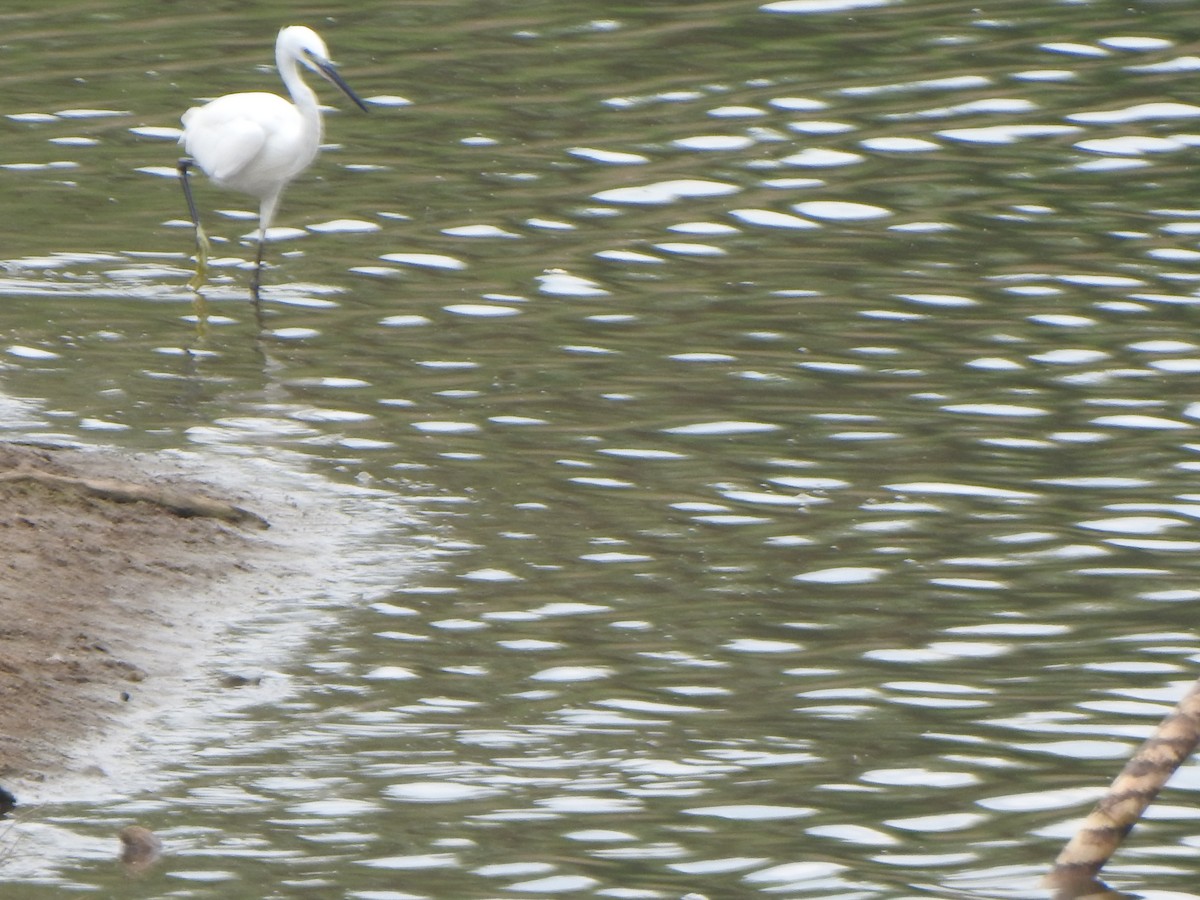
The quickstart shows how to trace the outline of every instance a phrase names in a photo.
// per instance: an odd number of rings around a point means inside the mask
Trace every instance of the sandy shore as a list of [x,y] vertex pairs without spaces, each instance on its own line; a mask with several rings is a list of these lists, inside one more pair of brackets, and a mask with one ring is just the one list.
[[[115,454],[0,444],[0,786],[21,795],[20,786],[87,767],[87,742],[127,719],[145,697],[159,689],[159,679],[176,677],[198,638],[191,619],[203,618],[203,611],[165,602],[165,598],[208,594],[231,574],[261,569],[274,550],[256,521],[231,522],[205,516],[188,516],[156,502],[118,502],[72,489],[70,479],[113,478],[144,489],[188,492],[220,499],[220,490],[179,477],[148,474]],[[50,474],[46,482],[11,475],[24,472]]]

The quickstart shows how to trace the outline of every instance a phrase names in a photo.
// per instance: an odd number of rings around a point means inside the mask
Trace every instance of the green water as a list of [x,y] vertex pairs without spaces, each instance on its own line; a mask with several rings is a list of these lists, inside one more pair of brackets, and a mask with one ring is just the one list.
[[[0,378],[9,435],[51,436],[136,450],[198,449],[233,466],[246,454],[387,491],[407,514],[356,583],[330,586],[329,622],[282,673],[290,688],[160,759],[166,786],[36,809],[5,835],[5,896],[460,898],[506,896],[899,898],[1036,895],[1030,884],[1135,744],[1194,678],[1198,385],[1195,145],[1193,27],[1181,3],[862,4],[578,3],[527,3],[63,4],[2,11]],[[197,99],[235,90],[274,90],[273,33],[294,21],[318,28],[370,115],[325,89],[327,150],[286,194],[277,225],[297,230],[268,247],[261,322],[247,300],[253,201],[196,183],[216,256],[202,331],[189,288],[192,245],[168,132]],[[1112,882],[1138,897],[1194,896],[1197,770],[1188,765],[1112,867]],[[151,875],[131,881],[114,867],[115,829],[135,819],[164,836],[169,854]],[[409,554],[422,562],[401,578],[383,564]]]

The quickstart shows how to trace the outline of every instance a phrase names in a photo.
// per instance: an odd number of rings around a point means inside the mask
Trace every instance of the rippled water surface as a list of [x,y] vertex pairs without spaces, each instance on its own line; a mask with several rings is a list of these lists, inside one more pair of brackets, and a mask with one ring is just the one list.
[[[379,558],[412,554],[425,562],[391,581],[364,562],[363,589],[332,584],[333,620],[282,671],[291,690],[237,711],[163,766],[165,785],[35,809],[2,835],[4,896],[427,898],[767,896],[827,898],[1024,897],[1089,804],[1196,674],[1200,495],[1200,198],[1196,22],[1186,3],[1012,2],[997,6],[873,0],[624,4],[550,0],[515,3],[152,4],[95,2],[8,5],[2,33],[0,336],[3,432],[143,449],[200,449],[232,460],[250,454],[388,492],[409,517]],[[215,248],[204,310],[189,289],[192,240],[173,170],[178,114],[200,97],[274,88],[273,33],[293,20],[317,26],[372,112],[363,116],[328,90],[327,151],[284,197],[257,318],[247,297],[251,200],[196,183]],[[1111,867],[1111,882],[1141,898],[1194,897],[1200,769],[1186,765]],[[166,840],[164,864],[136,881],[115,868],[115,831],[136,820]]]

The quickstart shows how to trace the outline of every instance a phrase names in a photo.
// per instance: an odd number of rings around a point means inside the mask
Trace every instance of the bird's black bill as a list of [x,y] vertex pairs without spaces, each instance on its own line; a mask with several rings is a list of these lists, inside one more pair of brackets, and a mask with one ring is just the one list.
[[364,112],[369,112],[368,108],[364,103],[342,78],[333,64],[325,60],[315,59],[313,61],[322,75],[337,87]]

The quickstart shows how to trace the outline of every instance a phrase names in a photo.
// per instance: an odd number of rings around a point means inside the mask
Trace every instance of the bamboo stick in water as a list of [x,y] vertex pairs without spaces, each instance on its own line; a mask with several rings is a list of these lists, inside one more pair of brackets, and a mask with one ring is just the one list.
[[1097,875],[1180,764],[1192,753],[1200,739],[1200,680],[1198,680],[1154,732],[1139,748],[1060,854],[1045,881],[1048,886],[1068,891],[1064,896],[1077,897],[1076,889],[1095,885]]

